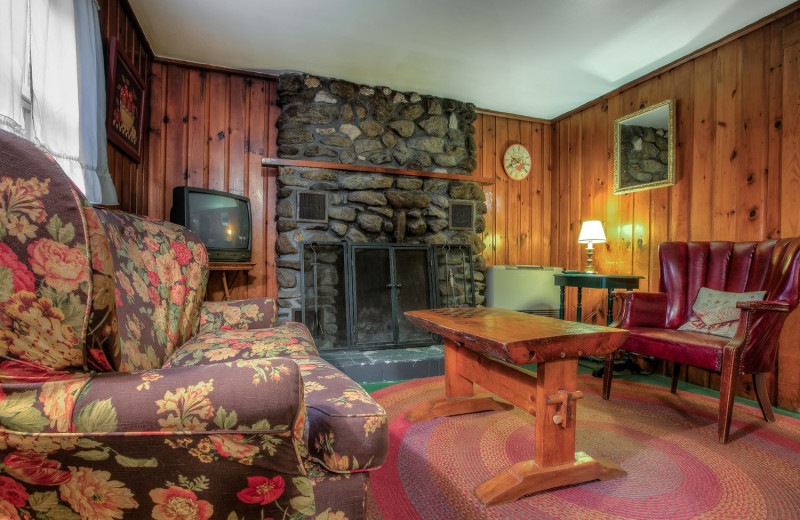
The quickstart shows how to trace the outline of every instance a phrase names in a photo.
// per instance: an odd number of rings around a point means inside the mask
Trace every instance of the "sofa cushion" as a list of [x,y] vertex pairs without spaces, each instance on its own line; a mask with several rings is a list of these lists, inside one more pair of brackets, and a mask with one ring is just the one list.
[[208,274],[206,249],[197,237],[187,229],[171,223],[111,210],[97,208],[97,215],[106,233],[111,249],[116,289],[116,309],[119,326],[119,371],[160,368],[168,357],[197,331],[201,306],[205,293]]
[[736,331],[741,310],[736,307],[736,303],[742,301],[759,301],[764,299],[766,291],[757,291],[740,293],[719,291],[704,287],[699,290],[688,321],[679,327],[678,330],[694,332],[699,332],[732,338]]
[[308,417],[307,443],[311,457],[332,472],[341,473],[377,468],[383,464],[388,450],[389,435],[386,412],[365,390],[346,375],[318,356],[294,357],[294,361],[298,363],[304,383],[306,404]]
[[89,248],[86,224],[81,204],[83,198],[55,161],[28,141],[5,131],[0,131],[0,357],[14,358],[43,367],[58,369],[82,366],[85,362],[85,345],[93,286],[88,255]]
[[278,357],[308,356],[317,354],[317,350],[308,329],[301,323],[287,322],[279,326],[263,329],[235,330],[215,330],[199,334],[180,347],[166,362],[164,366],[169,367],[211,364],[216,362]]
[[722,350],[729,340],[723,337],[709,334],[672,329],[637,327],[631,327],[629,336],[624,345],[624,350],[671,361],[675,361],[702,368],[719,371],[721,367]]
[[199,333],[216,330],[251,329],[267,328],[276,326],[277,306],[274,298],[263,298],[229,301],[205,301],[201,308]]
[[94,289],[86,343],[87,363],[92,369],[103,372],[116,370],[120,364],[120,354],[118,342],[118,326],[115,302],[114,268],[109,243],[95,211],[88,201],[84,201],[83,210],[87,225],[91,256],[91,270]]

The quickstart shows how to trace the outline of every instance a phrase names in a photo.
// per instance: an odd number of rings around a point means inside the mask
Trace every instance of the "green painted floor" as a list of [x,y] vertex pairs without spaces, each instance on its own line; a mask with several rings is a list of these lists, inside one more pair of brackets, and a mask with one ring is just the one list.
[[[649,375],[636,374],[632,374],[628,372],[614,373],[614,380],[623,380],[655,385],[668,388],[671,384],[671,378],[665,376],[653,374]],[[686,391],[701,395],[718,398],[719,392],[711,389],[688,383],[681,381],[678,387],[679,390]],[[361,386],[371,393],[378,390],[404,381],[384,381],[386,382],[366,383],[362,383]],[[579,374],[591,373],[596,368],[600,365],[587,360],[580,360],[578,370]],[[772,406],[775,413],[795,418],[800,420],[800,413],[790,411]],[[758,403],[754,401],[737,397],[736,402],[758,408]],[[524,368],[531,370],[535,370],[535,364],[533,365],[526,365]]]

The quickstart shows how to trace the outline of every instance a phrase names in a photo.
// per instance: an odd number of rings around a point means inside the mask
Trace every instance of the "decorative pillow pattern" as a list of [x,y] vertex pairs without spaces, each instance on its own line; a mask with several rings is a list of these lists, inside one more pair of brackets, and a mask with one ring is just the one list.
[[764,299],[767,291],[758,291],[742,293],[723,292],[704,287],[700,289],[692,308],[692,313],[688,321],[677,329],[679,330],[700,332],[732,338],[736,332],[741,311],[736,306],[736,302],[751,301],[759,301]]

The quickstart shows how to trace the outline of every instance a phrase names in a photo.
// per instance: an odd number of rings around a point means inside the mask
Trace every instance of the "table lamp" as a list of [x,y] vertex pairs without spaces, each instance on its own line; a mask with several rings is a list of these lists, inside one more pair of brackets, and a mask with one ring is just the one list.
[[606,242],[606,236],[603,229],[601,221],[597,220],[591,220],[583,222],[580,232],[578,242],[587,244],[587,262],[584,271],[586,273],[596,273],[592,265],[593,259],[593,245],[596,243],[601,243]]

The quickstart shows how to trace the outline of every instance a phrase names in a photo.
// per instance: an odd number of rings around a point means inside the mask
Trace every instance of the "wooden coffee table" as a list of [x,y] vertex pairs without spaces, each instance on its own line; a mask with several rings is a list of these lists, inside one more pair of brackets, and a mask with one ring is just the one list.
[[[491,410],[506,410],[514,407],[487,394],[473,396],[475,383],[535,416],[534,460],[517,463],[502,473],[478,486],[474,492],[484,505],[502,504],[538,491],[595,480],[606,480],[625,475],[625,471],[611,462],[593,458],[583,452],[575,453],[576,403],[583,395],[577,388],[577,359],[583,355],[605,356],[619,347],[628,336],[626,330],[560,320],[496,308],[449,308],[404,312],[412,323],[444,338],[445,396],[434,399],[408,412],[405,417],[412,422],[448,416]],[[530,363],[537,363],[536,375],[518,366]]]

